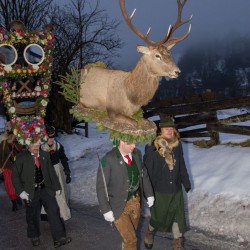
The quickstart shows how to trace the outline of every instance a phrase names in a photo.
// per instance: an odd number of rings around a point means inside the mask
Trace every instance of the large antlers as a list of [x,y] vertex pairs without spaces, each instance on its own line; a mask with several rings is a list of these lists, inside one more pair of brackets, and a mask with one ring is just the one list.
[[121,10],[124,18],[129,27],[144,41],[148,44],[156,46],[157,45],[163,45],[168,47],[172,47],[173,46],[184,39],[189,35],[191,28],[191,23],[187,32],[187,33],[181,36],[177,37],[172,37],[173,34],[175,30],[184,24],[189,22],[192,18],[192,14],[189,19],[183,21],[181,20],[182,10],[187,0],[177,0],[178,8],[178,16],[176,21],[174,25],[170,25],[168,31],[166,35],[163,40],[157,41],[153,41],[148,38],[151,28],[151,26],[148,30],[146,34],[144,34],[135,27],[132,23],[132,19],[136,11],[136,9],[134,9],[134,10],[130,16],[127,15],[124,0],[119,0]]

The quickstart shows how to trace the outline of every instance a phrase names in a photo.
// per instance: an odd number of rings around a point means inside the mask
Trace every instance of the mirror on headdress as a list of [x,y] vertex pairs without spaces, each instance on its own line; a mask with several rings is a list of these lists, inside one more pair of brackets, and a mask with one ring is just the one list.
[[7,44],[1,44],[0,47],[0,64],[5,65],[3,66],[9,65],[9,66],[13,65],[16,61],[18,57],[17,51],[16,50],[14,46]]
[[45,55],[43,48],[40,45],[36,44],[31,44],[27,46],[24,51],[24,57],[27,63],[33,65],[39,65],[43,62]]

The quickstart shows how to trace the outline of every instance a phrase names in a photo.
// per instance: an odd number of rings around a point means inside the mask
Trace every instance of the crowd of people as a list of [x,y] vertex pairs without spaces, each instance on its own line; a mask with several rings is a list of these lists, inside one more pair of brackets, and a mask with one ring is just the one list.
[[[143,157],[140,151],[135,145],[119,139],[115,141],[114,146],[100,161],[97,173],[96,190],[100,210],[105,220],[116,227],[122,239],[122,250],[136,250],[138,244],[137,231],[143,205],[145,199],[150,211],[150,220],[144,235],[144,244],[147,249],[153,249],[155,232],[173,232],[172,250],[184,250],[183,238],[184,234],[187,230],[184,208],[183,190],[189,192],[191,186],[183,155],[181,141],[173,119],[168,116],[161,115],[161,120],[159,126],[159,132],[151,145],[147,145]],[[40,245],[40,220],[47,220],[50,226],[55,248],[71,243],[72,238],[67,236],[64,221],[71,218],[67,186],[71,181],[71,173],[63,145],[55,140],[55,131],[54,127],[48,127],[47,131],[49,138],[45,144],[35,143],[24,148],[19,145],[10,130],[6,130],[7,137],[0,145],[1,155],[0,160],[1,166],[0,170],[4,176],[5,189],[13,204],[12,211],[16,211],[24,202],[26,210],[27,235],[34,247]]]

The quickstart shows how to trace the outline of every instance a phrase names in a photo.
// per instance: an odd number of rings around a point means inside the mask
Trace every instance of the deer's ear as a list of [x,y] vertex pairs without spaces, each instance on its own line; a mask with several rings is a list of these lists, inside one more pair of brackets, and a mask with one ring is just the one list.
[[137,51],[143,54],[149,54],[150,52],[149,48],[147,46],[139,45],[137,47]]

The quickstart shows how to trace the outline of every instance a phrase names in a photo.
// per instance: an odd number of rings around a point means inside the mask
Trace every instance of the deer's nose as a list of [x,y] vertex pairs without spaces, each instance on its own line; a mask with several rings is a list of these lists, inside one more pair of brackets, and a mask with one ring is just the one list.
[[178,70],[175,70],[175,74],[178,76],[179,76],[181,72],[178,68]]

